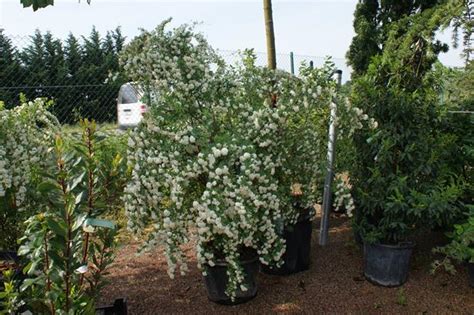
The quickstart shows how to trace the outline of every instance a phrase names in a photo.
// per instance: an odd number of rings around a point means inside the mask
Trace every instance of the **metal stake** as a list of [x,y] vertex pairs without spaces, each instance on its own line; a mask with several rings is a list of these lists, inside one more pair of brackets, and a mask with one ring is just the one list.
[[[329,214],[331,208],[332,200],[331,192],[333,178],[334,176],[333,171],[333,167],[335,155],[336,133],[337,105],[335,98],[333,99],[330,105],[330,115],[329,138],[328,142],[327,163],[327,172],[324,185],[323,204],[323,208],[321,220],[319,244],[322,246],[326,246],[328,242]],[[337,74],[337,83],[338,89],[341,85],[342,79],[342,70],[335,70],[333,74]]]

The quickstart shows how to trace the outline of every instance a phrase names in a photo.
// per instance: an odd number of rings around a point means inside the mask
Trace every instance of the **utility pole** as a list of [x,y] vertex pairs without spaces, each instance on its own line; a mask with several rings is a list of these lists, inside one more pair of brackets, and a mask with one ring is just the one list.
[[275,39],[273,23],[272,4],[271,0],[263,0],[264,4],[264,14],[266,33],[267,54],[268,66],[271,69],[276,69],[276,58]]

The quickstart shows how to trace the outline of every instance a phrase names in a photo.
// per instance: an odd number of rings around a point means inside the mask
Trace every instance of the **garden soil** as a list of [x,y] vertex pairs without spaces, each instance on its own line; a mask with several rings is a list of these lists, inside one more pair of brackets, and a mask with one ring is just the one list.
[[413,254],[409,278],[406,284],[398,288],[385,288],[373,285],[365,280],[362,273],[363,264],[362,251],[355,243],[349,221],[345,218],[332,217],[330,224],[329,245],[325,247],[318,246],[319,226],[318,220],[313,222],[312,252],[312,263],[308,271],[289,276],[275,276],[260,274],[258,280],[259,291],[256,298],[244,304],[233,306],[225,306],[214,304],[208,300],[201,274],[197,268],[193,246],[186,247],[185,252],[189,259],[189,272],[184,276],[177,275],[174,280],[169,278],[166,271],[166,261],[159,248],[154,253],[147,253],[137,256],[138,244],[132,243],[121,248],[107,277],[108,283],[102,291],[101,304],[112,304],[116,298],[127,297],[129,314],[256,314],[279,313],[295,314],[328,313],[361,313],[365,314],[398,313],[474,314],[474,289],[469,287],[466,268],[460,267],[454,276],[443,271],[437,272],[434,276],[430,274],[430,265],[435,258],[431,252],[433,246],[441,244],[445,241],[442,233],[432,233],[421,235],[416,238],[417,245]]

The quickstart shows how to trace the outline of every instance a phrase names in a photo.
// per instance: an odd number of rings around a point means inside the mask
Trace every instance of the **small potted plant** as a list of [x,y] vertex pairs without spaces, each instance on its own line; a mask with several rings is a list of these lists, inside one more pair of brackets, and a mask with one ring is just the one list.
[[257,292],[255,276],[259,269],[259,261],[265,264],[278,263],[284,251],[284,243],[277,234],[277,223],[282,217],[279,204],[278,183],[274,175],[277,165],[271,152],[275,150],[275,134],[280,118],[265,102],[264,91],[271,89],[264,79],[246,71],[246,78],[236,69],[226,66],[200,34],[196,34],[190,26],[183,25],[171,31],[165,30],[168,20],[151,32],[144,32],[130,43],[121,58],[126,70],[133,80],[147,85],[152,92],[150,108],[143,121],[129,138],[129,152],[130,164],[133,168],[132,179],[126,189],[125,202],[130,229],[138,234],[148,230],[149,239],[146,248],[162,245],[167,259],[169,276],[173,278],[178,266],[182,274],[188,270],[181,245],[191,241],[195,242],[198,265],[202,271],[209,299],[217,303],[232,304],[246,301],[254,297]]
[[469,281],[470,286],[474,288],[474,206],[470,205],[470,212],[468,215],[467,220],[463,223],[454,225],[454,230],[447,236],[451,238],[451,242],[445,246],[434,249],[434,252],[443,254],[445,257],[442,261],[436,260],[433,264],[433,273],[437,269],[442,266],[450,273],[455,273],[456,270],[452,263],[452,259],[460,263],[465,263],[468,269]]
[[352,101],[377,122],[377,128],[362,128],[355,133],[354,138],[357,159],[350,175],[357,206],[354,222],[364,241],[364,274],[369,281],[385,286],[400,286],[407,280],[410,259],[414,244],[410,236],[419,229],[440,224],[445,224],[460,212],[456,202],[463,192],[445,171],[442,158],[444,150],[443,135],[439,130],[439,113],[442,108],[439,102],[438,77],[432,67],[440,47],[433,39],[432,24],[427,24],[431,17],[431,11],[402,21],[393,28],[387,41],[382,55],[374,58],[366,74],[356,79],[353,86]]

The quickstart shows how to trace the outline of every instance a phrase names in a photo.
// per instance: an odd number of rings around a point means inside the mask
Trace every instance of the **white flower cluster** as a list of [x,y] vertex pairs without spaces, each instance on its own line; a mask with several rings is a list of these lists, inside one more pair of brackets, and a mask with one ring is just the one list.
[[[276,93],[277,97],[276,112],[280,119],[278,126],[277,141],[275,154],[279,163],[278,172],[281,172],[279,183],[282,190],[280,197],[283,209],[282,213],[285,224],[294,224],[299,214],[294,208],[292,204],[297,200],[300,206],[311,209],[320,197],[321,191],[318,186],[324,175],[327,137],[327,129],[329,113],[329,105],[337,87],[334,82],[327,79],[332,71],[331,65],[318,69],[312,69],[303,65],[300,71],[301,75],[297,78],[285,73],[277,73],[277,78],[272,80],[279,82]],[[302,194],[296,198],[292,197],[290,193],[294,184],[298,184]]]
[[188,270],[179,246],[188,241],[188,232],[194,231],[198,239],[197,249],[199,267],[213,266],[218,258],[224,258],[229,264],[229,284],[228,291],[231,296],[243,282],[242,270],[239,264],[239,249],[246,247],[256,249],[263,263],[279,262],[284,250],[284,244],[275,231],[274,222],[280,218],[277,185],[272,175],[273,163],[268,160],[261,160],[255,152],[255,146],[232,141],[225,143],[216,143],[205,151],[196,153],[194,147],[190,150],[190,143],[182,140],[191,138],[193,129],[186,128],[184,132],[171,132],[161,129],[154,124],[152,117],[148,117],[144,125],[129,138],[129,153],[130,161],[133,165],[132,180],[126,188],[125,200],[126,212],[129,218],[129,227],[132,231],[139,232],[144,229],[151,220],[154,230],[148,245],[153,246],[160,244],[164,246],[169,268],[169,275],[173,277],[178,264],[182,273]]
[[0,110],[0,198],[6,197],[7,193],[13,202],[12,206],[18,211],[25,211],[28,207],[28,192],[32,181],[37,172],[42,171],[47,163],[46,154],[55,133],[59,129],[59,124],[56,118],[47,111],[45,102],[41,99],[37,99],[33,102],[29,102],[9,110]]
[[326,79],[331,69],[308,71],[299,78],[284,73],[256,67],[251,56],[243,64],[228,68],[215,54],[201,35],[193,33],[191,27],[183,26],[169,32],[165,31],[166,21],[151,33],[145,32],[129,45],[121,59],[127,72],[153,92],[150,110],[141,125],[129,136],[129,163],[133,169],[131,181],[126,188],[124,199],[130,229],[137,233],[152,229],[147,246],[162,245],[168,262],[168,272],[172,278],[178,266],[182,274],[188,269],[180,245],[196,238],[198,263],[205,273],[206,266],[213,266],[219,261],[227,261],[229,281],[226,294],[233,297],[238,289],[245,290],[243,270],[240,264],[240,254],[251,248],[257,252],[262,263],[279,264],[285,249],[284,241],[278,234],[281,224],[293,224],[300,213],[292,207],[291,185],[299,182],[304,192],[302,199],[303,206],[313,206],[319,194],[317,184],[322,173],[325,150],[325,135],[328,106],[336,87]]
[[150,88],[156,91],[167,91],[166,95],[159,95],[163,98],[172,100],[177,103],[186,103],[193,102],[195,95],[208,92],[209,86],[208,82],[212,79],[211,65],[221,62],[201,34],[193,34],[191,26],[183,25],[171,31],[166,31],[165,27],[170,20],[164,22],[151,32],[144,32],[126,48],[121,60],[125,70],[130,77],[146,84]]
[[351,218],[355,209],[354,201],[351,192],[352,185],[350,183],[348,177],[336,176],[335,181],[336,179],[335,186],[336,188],[334,192],[335,197],[333,201],[333,206],[336,211],[338,210],[345,209],[346,215]]
[[370,129],[374,130],[378,128],[378,123],[375,119],[370,117],[362,111],[364,110],[357,107],[353,107],[348,99],[339,99],[339,105],[343,105],[338,107],[339,111],[339,115],[341,116],[338,120],[338,122],[344,122],[338,124],[339,132],[341,136],[346,137],[351,137],[356,130],[364,128],[364,125]]

